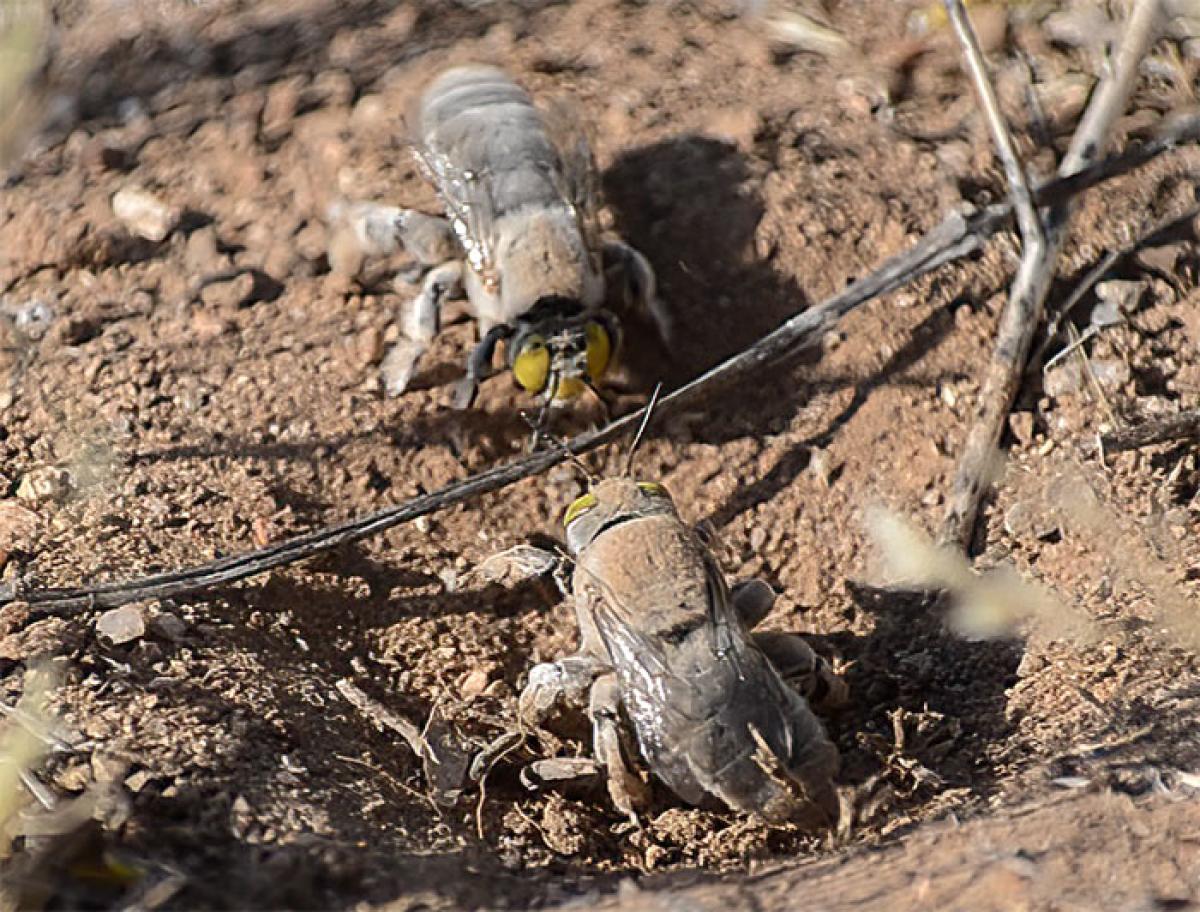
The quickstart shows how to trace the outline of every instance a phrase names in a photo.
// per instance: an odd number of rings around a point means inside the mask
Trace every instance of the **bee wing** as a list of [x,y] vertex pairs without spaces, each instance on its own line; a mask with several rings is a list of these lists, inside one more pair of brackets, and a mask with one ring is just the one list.
[[598,175],[594,157],[591,130],[577,108],[569,99],[558,97],[548,99],[538,106],[548,138],[555,150],[559,161],[558,187],[561,198],[572,207],[588,250],[598,251],[601,232],[599,212],[600,198]]
[[447,216],[471,267],[479,276],[494,273],[496,244],[494,207],[486,173],[461,169],[448,152],[421,142],[415,142],[413,146],[414,154],[425,176],[435,187],[446,209]]
[[716,567],[706,562],[708,576],[709,616],[705,623],[715,624],[714,637],[715,654],[698,675],[684,675],[674,669],[667,657],[663,641],[645,633],[628,620],[637,616],[613,589],[593,574],[588,573],[600,591],[590,604],[591,612],[622,687],[624,706],[634,723],[648,759],[670,755],[673,742],[681,734],[695,731],[706,722],[711,713],[711,695],[743,677],[748,651],[754,648],[732,625],[741,624],[732,608],[723,579]]

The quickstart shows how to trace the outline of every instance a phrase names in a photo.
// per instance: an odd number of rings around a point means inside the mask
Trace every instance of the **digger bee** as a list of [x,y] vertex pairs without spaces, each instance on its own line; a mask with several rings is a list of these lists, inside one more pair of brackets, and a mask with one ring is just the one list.
[[[644,783],[626,763],[636,753],[658,780],[689,804],[757,814],[773,822],[792,821],[820,825],[836,821],[839,810],[834,781],[839,755],[812,706],[837,706],[847,699],[847,686],[801,637],[788,633],[752,631],[772,608],[776,595],[764,581],[749,580],[730,587],[703,542],[681,518],[664,486],[621,476],[600,481],[570,505],[564,517],[567,547],[576,562],[571,589],[581,640],[577,653],[533,667],[518,704],[522,724],[537,729],[563,707],[583,707],[592,720],[594,753],[615,806],[632,818],[646,799]],[[535,763],[534,780],[544,768],[563,778],[558,759]],[[581,767],[580,758],[570,758],[571,771]]]
[[446,216],[436,218],[413,210],[376,208],[374,221],[360,220],[358,230],[367,246],[379,251],[402,244],[427,270],[402,322],[403,334],[383,362],[386,392],[395,396],[407,389],[418,363],[439,330],[442,302],[465,293],[468,308],[478,323],[479,338],[455,394],[455,405],[463,409],[473,403],[479,383],[492,373],[497,346],[503,342],[506,364],[518,386],[549,404],[572,399],[601,380],[612,367],[621,345],[621,323],[607,302],[638,308],[654,320],[665,340],[668,326],[656,293],[654,272],[644,256],[621,241],[601,239],[595,166],[586,136],[564,107],[536,107],[529,94],[500,69],[479,64],[452,68],[436,77],[421,96],[410,119],[418,163],[441,197]]

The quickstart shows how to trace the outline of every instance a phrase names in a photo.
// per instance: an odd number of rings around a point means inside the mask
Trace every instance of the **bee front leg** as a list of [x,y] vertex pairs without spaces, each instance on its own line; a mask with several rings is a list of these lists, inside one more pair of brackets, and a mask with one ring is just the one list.
[[420,292],[409,304],[401,322],[405,337],[395,343],[382,362],[381,370],[387,395],[395,397],[407,389],[420,358],[428,348],[440,326],[440,309],[446,299],[462,292],[463,262],[454,259],[431,269],[424,278]]
[[753,635],[754,641],[787,683],[804,697],[811,705],[824,709],[831,709],[847,704],[849,697],[849,690],[846,683],[823,657],[817,655],[808,643],[799,635],[783,632],[760,632]]
[[636,249],[622,241],[609,241],[604,244],[602,253],[606,279],[616,283],[622,290],[622,302],[624,306],[649,319],[654,323],[661,341],[669,353],[673,350],[674,336],[673,322],[662,300],[658,297],[656,275],[647,258]]
[[394,218],[394,229],[402,247],[423,265],[432,266],[454,258],[459,249],[452,227],[448,219],[409,209],[400,209]]
[[610,673],[598,677],[592,686],[590,701],[590,713],[593,725],[593,751],[598,761],[605,767],[609,794],[616,808],[628,817],[634,824],[638,824],[637,809],[647,806],[649,799],[647,786],[625,765],[621,745],[620,689],[616,676]]
[[528,680],[518,699],[518,717],[522,724],[531,728],[542,727],[555,713],[565,708],[585,709],[588,705],[589,697],[594,681],[609,669],[606,664],[588,654],[578,654],[534,666],[530,671]]
[[472,351],[468,360],[466,376],[456,385],[453,401],[454,407],[460,410],[468,408],[473,404],[480,383],[492,374],[495,349],[499,341],[508,339],[513,333],[512,327],[507,324],[501,324],[490,327],[484,334],[481,340]]

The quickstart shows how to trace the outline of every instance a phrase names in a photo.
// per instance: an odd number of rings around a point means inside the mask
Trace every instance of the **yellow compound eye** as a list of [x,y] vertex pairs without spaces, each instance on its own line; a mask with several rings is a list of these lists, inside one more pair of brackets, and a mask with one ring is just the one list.
[[595,506],[597,502],[596,496],[591,493],[587,493],[576,499],[568,508],[564,516],[563,523],[564,527],[568,526],[581,515]]
[[662,484],[654,482],[638,482],[638,488],[649,495],[655,496],[670,497],[666,489]]
[[600,323],[592,321],[586,324],[586,352],[588,373],[589,377],[593,382],[599,380],[605,373],[609,365],[612,353],[612,342],[607,331]]
[[518,383],[527,391],[533,393],[541,393],[547,382],[551,359],[549,350],[541,336],[534,335],[527,338],[513,361],[512,372]]
[[560,401],[570,400],[579,396],[586,388],[585,384],[578,378],[567,377],[560,380],[555,393],[554,398]]

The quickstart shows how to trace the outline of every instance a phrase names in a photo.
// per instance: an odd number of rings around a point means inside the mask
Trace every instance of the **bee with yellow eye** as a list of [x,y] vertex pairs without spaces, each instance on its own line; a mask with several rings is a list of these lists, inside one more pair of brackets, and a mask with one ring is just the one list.
[[[630,767],[639,759],[653,777],[690,805],[757,814],[770,821],[819,826],[837,821],[838,803],[833,781],[839,765],[838,753],[812,706],[835,706],[847,698],[846,686],[800,636],[788,633],[751,631],[770,611],[776,595],[764,581],[749,580],[730,587],[703,541],[682,519],[664,485],[623,477],[600,480],[567,508],[564,518],[567,546],[576,563],[570,588],[581,640],[577,653],[533,667],[518,702],[519,718],[530,729],[546,726],[574,705],[590,715],[594,758],[615,806],[633,819],[646,802],[648,783]],[[523,777],[532,782],[564,781],[566,770],[573,775],[587,762],[573,756],[535,761]]]
[[655,274],[644,256],[619,240],[601,238],[596,170],[584,132],[565,106],[536,106],[528,93],[496,67],[471,65],[453,68],[437,76],[422,95],[411,118],[418,163],[439,192],[446,213],[444,218],[389,207],[347,208],[348,213],[361,212],[354,229],[363,251],[387,252],[403,245],[426,269],[421,286],[402,321],[403,336],[388,353],[382,366],[387,394],[396,395],[407,389],[418,363],[439,330],[442,302],[463,293],[479,327],[479,339],[455,393],[455,405],[463,409],[473,403],[479,384],[492,373],[497,346],[504,343],[506,362],[518,386],[549,404],[570,400],[599,383],[616,361],[621,343],[620,321],[611,308],[638,308],[652,318],[665,342],[669,326],[656,294]]

